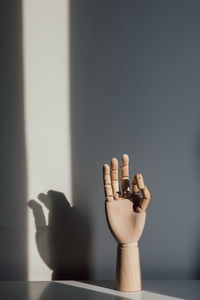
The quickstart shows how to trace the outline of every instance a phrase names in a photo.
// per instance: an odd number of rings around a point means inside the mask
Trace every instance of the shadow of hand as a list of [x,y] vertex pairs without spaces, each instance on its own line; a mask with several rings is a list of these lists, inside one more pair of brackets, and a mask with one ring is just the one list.
[[[52,277],[53,280],[72,279],[89,279],[89,271],[88,267],[89,263],[89,227],[86,220],[78,209],[74,207],[71,207],[64,194],[60,192],[50,190],[47,194],[39,194],[38,198],[41,204],[35,200],[30,200],[27,205],[32,209],[36,227],[36,243],[40,256],[48,267],[53,270]],[[43,206],[44,204],[49,211],[48,224],[47,224],[43,210]]]

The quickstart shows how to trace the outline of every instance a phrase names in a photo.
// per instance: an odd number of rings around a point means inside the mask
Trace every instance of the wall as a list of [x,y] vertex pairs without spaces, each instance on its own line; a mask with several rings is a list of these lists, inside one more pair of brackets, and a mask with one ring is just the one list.
[[157,278],[164,279],[200,279],[200,224],[199,215],[200,203],[199,199],[200,163],[200,126],[199,114],[200,106],[199,95],[200,62],[199,58],[200,48],[200,1],[117,1],[87,0],[83,1],[73,0],[71,4],[71,63],[72,85],[72,123],[74,186],[76,197],[82,200],[82,207],[90,221],[92,230],[91,246],[91,266],[92,276],[96,278],[112,278],[114,274],[116,244],[107,228],[104,211],[104,196],[102,182],[102,165],[114,156],[118,158],[124,153],[129,153],[132,173],[143,172],[145,181],[152,193],[152,201],[148,211],[146,228],[140,242],[143,277],[151,279]]
[[[54,200],[50,199],[52,196],[45,196],[49,190],[54,190],[64,194],[70,204],[72,204],[71,181],[71,163],[70,120],[69,75],[69,4],[67,0],[25,0],[22,2],[23,10],[23,49],[24,93],[24,109],[27,181],[27,200],[29,200],[29,209],[27,208],[27,239],[28,245],[27,249],[28,277],[29,280],[51,280],[52,269],[58,272],[57,257],[65,259],[66,253],[61,256],[61,250],[64,246],[60,239],[55,242],[54,235],[63,235],[58,230],[57,225],[60,224],[61,215],[55,218],[55,211],[57,207],[53,206]],[[60,194],[54,194],[53,198],[56,197],[56,203],[61,203]],[[57,249],[53,251],[55,244],[59,244],[59,254]],[[53,211],[53,222],[49,223],[50,215],[52,216]],[[42,198],[38,197],[39,193]]]
[[22,45],[22,24],[21,1],[5,1],[0,1],[0,38],[1,42],[0,63],[0,139],[1,146],[0,151],[1,170],[0,177],[1,204],[0,213],[0,280],[25,280],[27,275],[27,245],[26,222],[26,163],[24,133],[23,94],[23,68]]

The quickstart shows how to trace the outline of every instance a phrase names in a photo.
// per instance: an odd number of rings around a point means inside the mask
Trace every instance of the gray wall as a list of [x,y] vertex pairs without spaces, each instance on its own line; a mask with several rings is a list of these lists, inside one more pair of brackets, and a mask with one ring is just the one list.
[[[132,173],[142,172],[153,196],[148,212],[146,228],[140,242],[143,277],[151,279],[159,278],[164,279],[200,279],[200,222],[199,215],[200,151],[199,90],[200,66],[200,2],[193,0],[140,1],[126,0],[71,0],[71,108],[72,130],[73,172],[73,186],[75,205],[80,209],[82,218],[90,228],[84,238],[88,242],[90,260],[88,264],[91,279],[110,279],[114,277],[116,244],[107,227],[104,210],[104,197],[102,181],[102,165],[114,156],[118,158],[124,153],[129,153]],[[21,1],[1,1],[1,93],[1,198],[0,221],[0,279],[25,279],[27,254],[26,245],[26,188],[23,113],[23,93],[21,15]]]
[[200,279],[200,198],[199,194],[200,172],[200,91],[199,87],[200,71],[200,1],[176,1],[90,0],[72,0],[71,5],[71,57],[72,129],[73,151],[74,183],[75,198],[82,199],[82,209],[90,221],[92,230],[91,249],[91,265],[92,278],[112,278],[114,274],[116,245],[107,227],[104,212],[104,196],[102,182],[102,165],[114,156],[118,158],[124,153],[129,153],[132,173],[143,172],[146,183],[152,192],[152,201],[148,211],[146,228],[140,242],[143,278],[180,279]]
[[0,100],[0,193],[0,280],[25,280],[27,275],[26,225],[26,183],[25,154],[23,109],[23,88],[22,55],[22,26],[21,1],[9,0],[1,0],[0,3]]

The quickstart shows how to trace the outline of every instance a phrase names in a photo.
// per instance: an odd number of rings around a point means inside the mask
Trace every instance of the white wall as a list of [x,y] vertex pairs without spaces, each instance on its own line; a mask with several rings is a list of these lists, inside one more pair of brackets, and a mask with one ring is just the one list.
[[[70,129],[69,94],[69,11],[68,0],[23,0],[23,51],[24,73],[24,98],[25,130],[27,170],[27,179],[28,199],[37,199],[38,193],[45,193],[49,190],[55,190],[64,193],[69,201],[72,201],[71,188],[71,152]],[[28,280],[47,280],[51,278],[51,271],[44,263],[39,255],[35,239],[35,224],[33,215],[30,208],[28,211],[28,248],[27,252],[28,266]],[[48,212],[43,204],[43,210],[48,221]],[[46,241],[47,253],[49,250],[48,240]]]

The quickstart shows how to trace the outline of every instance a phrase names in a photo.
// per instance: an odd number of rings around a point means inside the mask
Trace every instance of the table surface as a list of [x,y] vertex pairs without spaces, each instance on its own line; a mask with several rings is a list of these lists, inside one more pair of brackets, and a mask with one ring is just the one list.
[[5,300],[11,300],[9,299],[18,300],[68,300],[66,299],[75,300],[124,300],[128,299],[141,300],[153,300],[186,299],[195,300],[200,299],[200,281],[188,280],[148,280],[143,282],[143,290],[139,292],[119,292],[113,289],[113,282],[109,281],[42,281],[34,281],[30,282],[20,281],[4,281],[0,282],[0,299]]

